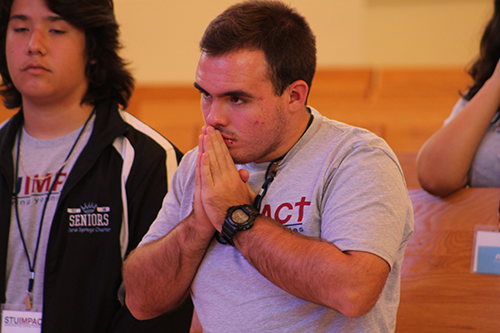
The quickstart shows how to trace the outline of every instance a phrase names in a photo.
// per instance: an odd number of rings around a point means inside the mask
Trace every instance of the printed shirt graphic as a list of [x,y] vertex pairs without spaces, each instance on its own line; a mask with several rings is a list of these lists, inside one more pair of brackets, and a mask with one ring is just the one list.
[[69,215],[68,231],[71,232],[87,233],[102,232],[110,232],[112,228],[109,228],[109,219],[110,207],[105,206],[100,208],[97,203],[90,202],[92,203],[87,203],[77,208],[68,208],[67,211]]
[[[63,187],[73,165],[89,139],[93,125],[93,118],[87,126],[59,176],[55,180],[57,172],[64,163],[82,128],[60,138],[47,140],[41,140],[33,138],[23,129],[18,175],[16,185],[18,214],[23,234],[32,265],[34,257],[43,210],[46,203],[46,209],[43,221],[35,267],[35,283],[33,293],[33,300],[35,308],[41,308],[43,301],[43,281],[47,243],[54,213]],[[19,230],[15,207],[16,203],[13,196],[7,265],[7,274],[6,303],[10,305],[23,305],[27,292],[30,273],[28,262]],[[15,164],[17,159],[17,143],[13,150],[13,158]],[[49,199],[48,195],[51,185],[55,182]]]

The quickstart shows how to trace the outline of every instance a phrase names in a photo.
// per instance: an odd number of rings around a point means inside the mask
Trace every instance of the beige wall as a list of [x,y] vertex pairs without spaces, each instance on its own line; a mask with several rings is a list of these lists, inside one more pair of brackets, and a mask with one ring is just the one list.
[[442,66],[453,65],[464,66],[476,56],[479,48],[479,41],[486,23],[490,18],[493,7],[493,0],[367,0],[366,41],[368,52],[367,61],[371,64],[397,66]]
[[[317,37],[319,67],[358,67],[373,66],[380,67],[465,66],[477,53],[479,37],[492,9],[493,0],[286,0],[307,18]],[[208,22],[236,0],[115,0],[116,14],[122,30],[122,41],[125,47],[121,54],[132,63],[131,67],[139,84],[183,84],[192,82],[199,53],[197,44]]]

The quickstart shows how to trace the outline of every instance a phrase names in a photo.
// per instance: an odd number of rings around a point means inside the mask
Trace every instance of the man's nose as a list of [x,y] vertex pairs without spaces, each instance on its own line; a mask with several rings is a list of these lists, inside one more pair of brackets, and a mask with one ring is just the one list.
[[33,54],[46,55],[45,38],[44,34],[37,30],[34,30],[31,34],[29,41],[27,46],[29,54]]
[[216,128],[223,126],[227,126],[228,122],[228,112],[222,103],[214,101],[207,107],[205,119],[206,125]]

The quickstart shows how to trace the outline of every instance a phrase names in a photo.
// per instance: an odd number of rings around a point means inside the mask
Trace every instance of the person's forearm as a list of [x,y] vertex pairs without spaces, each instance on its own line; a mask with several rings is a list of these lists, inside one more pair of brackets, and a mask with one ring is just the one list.
[[332,308],[348,316],[358,316],[368,311],[375,304],[384,285],[389,271],[389,265],[382,259],[374,255],[360,252],[344,253],[332,244],[295,233],[267,218],[261,216],[256,221],[254,226],[249,230],[237,233],[235,240],[236,246],[255,268],[264,276],[273,283],[291,294],[302,299]]
[[199,265],[213,236],[213,233],[200,233],[194,226],[195,221],[191,215],[164,237],[133,251],[125,262],[123,272],[126,294],[126,302],[129,309],[135,318],[143,320],[153,318],[177,307],[188,295],[190,286]]
[[431,193],[442,196],[446,195],[464,186],[467,182],[469,169],[477,149],[490,123],[500,104],[500,80],[490,78],[459,114],[434,134],[422,147],[417,157],[417,171],[422,187]]

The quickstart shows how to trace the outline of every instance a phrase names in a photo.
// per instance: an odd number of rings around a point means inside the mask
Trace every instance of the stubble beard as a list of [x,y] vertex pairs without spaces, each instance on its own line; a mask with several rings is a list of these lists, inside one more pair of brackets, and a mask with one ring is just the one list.
[[[283,141],[284,134],[287,129],[287,122],[282,108],[278,106],[275,109],[276,115],[274,128],[270,129],[269,132],[273,132],[277,134],[269,136],[273,142],[259,142],[258,140],[254,140],[254,146],[262,148],[257,150],[248,152],[250,155],[243,156],[239,156],[231,153],[231,149],[229,146],[228,148],[232,158],[235,164],[245,164],[257,161],[262,159],[272,154],[279,149]],[[263,150],[262,147],[266,147]],[[278,156],[274,157],[277,158]]]

